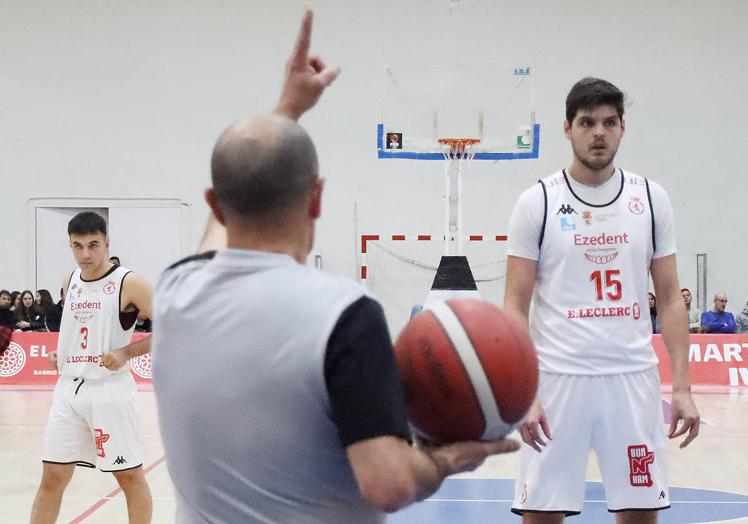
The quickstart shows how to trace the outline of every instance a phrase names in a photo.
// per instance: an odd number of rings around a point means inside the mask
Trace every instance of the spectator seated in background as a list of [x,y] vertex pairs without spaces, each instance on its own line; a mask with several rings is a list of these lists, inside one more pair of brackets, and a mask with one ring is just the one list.
[[744,334],[748,333],[748,303],[747,301],[742,311],[735,316],[736,326],[736,333],[740,334]]
[[14,329],[15,325],[15,321],[13,312],[10,309],[12,303],[11,294],[8,290],[2,290],[0,293],[0,327],[5,327]]
[[699,333],[701,330],[701,311],[697,308],[692,306],[692,294],[688,288],[683,288],[681,291],[689,318],[689,333]]
[[62,314],[62,307],[55,304],[50,292],[46,289],[42,289],[37,292],[38,298],[37,310],[38,314],[37,318],[31,322],[31,330],[38,331],[59,332],[60,325]]
[[108,260],[113,264],[116,266],[120,266],[121,264],[121,262],[118,256],[110,256]]
[[15,310],[15,328],[18,330],[27,331],[31,331],[31,322],[37,319],[39,315],[35,300],[34,294],[29,290],[24,290],[20,296],[20,305],[17,306]]
[[701,328],[703,333],[718,334],[732,334],[736,333],[736,326],[735,319],[732,313],[725,311],[728,296],[724,293],[717,293],[714,297],[714,310],[702,313],[701,318]]
[[650,314],[652,329],[653,334],[659,333],[659,327],[657,319],[656,296],[650,292],[648,293],[649,299],[649,306]]
[[13,291],[11,294],[11,300],[10,311],[14,311],[20,306],[21,296],[21,292],[17,291]]

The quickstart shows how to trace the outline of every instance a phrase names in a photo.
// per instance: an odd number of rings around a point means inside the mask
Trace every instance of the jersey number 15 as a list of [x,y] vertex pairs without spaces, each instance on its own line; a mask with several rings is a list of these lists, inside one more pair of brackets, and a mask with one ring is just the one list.
[[605,289],[605,296],[611,300],[620,300],[622,296],[622,284],[619,278],[620,276],[620,270],[606,270],[603,278],[603,272],[598,270],[593,272],[590,277],[590,280],[594,282],[597,296],[597,300],[603,300],[603,293]]

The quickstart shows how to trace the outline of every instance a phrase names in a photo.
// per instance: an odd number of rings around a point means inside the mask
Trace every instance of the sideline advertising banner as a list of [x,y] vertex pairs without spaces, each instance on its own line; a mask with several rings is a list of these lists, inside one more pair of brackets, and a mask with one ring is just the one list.
[[[689,357],[691,381],[694,386],[748,387],[748,334],[741,335],[690,335]],[[57,371],[50,368],[47,362],[47,354],[57,348],[57,333],[31,333],[15,332],[7,352],[0,358],[0,385],[39,387],[47,386],[51,389],[57,381]],[[672,379],[667,351],[661,335],[653,335],[653,346],[659,360],[659,371],[663,386],[670,385]],[[151,355],[144,355],[130,360],[130,370],[139,385],[151,385]],[[133,342],[150,335],[145,333],[134,333]]]
[[[15,332],[7,350],[0,359],[0,386],[6,385],[21,386],[48,386],[51,390],[57,382],[57,371],[50,367],[47,360],[47,355],[56,350],[57,346],[58,333],[26,332]],[[146,354],[129,361],[130,370],[138,384],[151,384],[151,355]],[[151,335],[148,333],[134,333],[133,342]]]

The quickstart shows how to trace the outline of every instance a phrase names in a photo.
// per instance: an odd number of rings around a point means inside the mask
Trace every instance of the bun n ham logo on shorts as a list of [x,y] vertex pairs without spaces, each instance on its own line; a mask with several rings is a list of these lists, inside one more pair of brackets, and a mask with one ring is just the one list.
[[630,469],[630,484],[635,487],[651,487],[653,483],[649,469],[650,465],[655,461],[654,453],[648,450],[647,445],[640,445],[628,446],[628,454]]

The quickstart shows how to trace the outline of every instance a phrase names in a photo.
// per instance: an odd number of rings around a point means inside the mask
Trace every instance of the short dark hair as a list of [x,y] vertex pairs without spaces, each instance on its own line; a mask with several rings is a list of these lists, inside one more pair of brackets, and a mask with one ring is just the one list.
[[623,119],[624,111],[624,93],[611,83],[607,81],[598,78],[586,77],[577,82],[572,88],[566,98],[566,120],[571,124],[580,109],[590,110],[603,105],[609,105],[615,108],[618,114],[619,118]]
[[7,295],[10,299],[11,295],[10,291],[3,289],[4,290],[0,290],[0,296],[2,296]]
[[[269,117],[271,124],[251,122],[242,129],[241,124],[228,129],[217,142],[212,155],[211,164],[212,183],[218,203],[224,211],[246,218],[255,219],[276,217],[297,204],[307,195],[318,175],[318,164],[315,146],[306,131],[294,121],[278,117]],[[264,128],[268,133],[260,132]]]
[[[115,263],[116,265],[120,265],[121,263],[119,256],[113,255],[111,256],[110,256],[108,260],[111,262]],[[116,260],[116,262],[113,261]]]
[[100,232],[107,236],[107,223],[100,215],[94,212],[81,212],[71,219],[68,225],[68,235],[83,235],[92,234]]
[[690,290],[691,289],[686,288],[682,288],[680,291],[682,292],[680,293],[685,292],[683,291],[690,293],[688,294],[692,294]]

